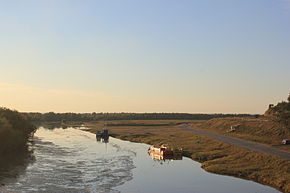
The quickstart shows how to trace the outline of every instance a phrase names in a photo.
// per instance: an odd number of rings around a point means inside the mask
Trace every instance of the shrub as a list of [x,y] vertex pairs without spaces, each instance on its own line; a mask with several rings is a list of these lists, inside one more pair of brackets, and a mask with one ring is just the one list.
[[26,117],[16,111],[13,111],[6,108],[0,108],[0,154],[7,153],[14,151],[21,150],[26,147],[26,144],[27,140],[31,133],[35,132],[35,127],[28,121]]

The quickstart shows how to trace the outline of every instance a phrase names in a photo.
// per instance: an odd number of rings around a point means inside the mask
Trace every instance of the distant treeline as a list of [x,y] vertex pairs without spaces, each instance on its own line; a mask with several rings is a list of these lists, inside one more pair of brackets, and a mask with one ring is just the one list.
[[0,155],[4,153],[14,152],[15,151],[19,151],[25,148],[26,146],[27,140],[29,136],[33,131],[34,133],[35,128],[30,122],[26,116],[16,111],[13,111],[6,108],[0,108]]
[[50,112],[48,113],[22,113],[25,115],[32,121],[36,122],[63,121],[98,121],[121,120],[206,120],[214,118],[233,117],[246,117],[251,116],[256,117],[260,115],[242,114],[200,114],[178,113],[58,113]]

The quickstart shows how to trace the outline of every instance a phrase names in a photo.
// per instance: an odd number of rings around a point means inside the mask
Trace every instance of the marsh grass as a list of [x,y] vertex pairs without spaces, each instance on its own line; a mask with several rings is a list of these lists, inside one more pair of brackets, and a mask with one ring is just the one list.
[[[290,139],[290,129],[281,124],[272,120],[263,117],[259,118],[245,117],[242,118],[217,118],[205,121],[193,122],[192,128],[206,130],[206,131],[240,138],[261,143],[267,144],[286,151],[290,151],[290,145],[281,145],[282,139]],[[239,125],[235,132],[227,132],[232,125]]]
[[[290,162],[274,156],[258,153],[241,148],[190,132],[179,129],[177,126],[159,126],[160,123],[164,124],[169,121],[147,121],[137,121],[135,126],[110,126],[109,128],[112,135],[117,138],[130,141],[149,144],[164,143],[168,144],[173,147],[183,148],[185,156],[202,163],[202,167],[207,171],[214,173],[233,176],[251,180],[274,187],[285,192],[290,192]],[[91,129],[88,131],[95,133],[96,130],[103,128],[106,122],[86,123],[86,125]],[[185,121],[175,120],[175,121],[169,120],[176,125]],[[139,126],[141,123],[151,124],[156,126]],[[121,121],[122,124],[126,125],[128,121]],[[202,121],[196,121],[195,124],[202,124]],[[129,121],[130,125],[135,121]]]

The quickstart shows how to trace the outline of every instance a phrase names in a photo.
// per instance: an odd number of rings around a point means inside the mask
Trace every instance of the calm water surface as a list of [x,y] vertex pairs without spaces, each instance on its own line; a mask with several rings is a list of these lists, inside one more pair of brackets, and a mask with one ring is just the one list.
[[270,187],[249,181],[231,177],[213,174],[207,172],[200,168],[200,164],[187,158],[181,160],[171,161],[160,161],[152,160],[147,153],[148,145],[128,142],[112,138],[106,143],[97,142],[94,134],[73,128],[49,130],[41,127],[36,131],[31,147],[33,150],[33,158],[30,164],[16,165],[13,174],[0,170],[0,177],[1,183],[0,192],[110,192],[129,192],[136,193],[141,192],[178,193],[276,193],[278,191]]

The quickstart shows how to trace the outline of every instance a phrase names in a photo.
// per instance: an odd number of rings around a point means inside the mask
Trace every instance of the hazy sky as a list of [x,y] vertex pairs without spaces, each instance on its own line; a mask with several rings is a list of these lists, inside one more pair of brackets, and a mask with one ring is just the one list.
[[290,90],[290,0],[129,0],[24,0],[0,0],[0,105],[21,111],[92,112],[167,112],[238,113],[264,113],[269,103],[276,103],[286,98]]

